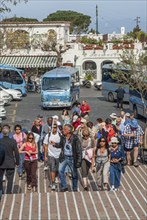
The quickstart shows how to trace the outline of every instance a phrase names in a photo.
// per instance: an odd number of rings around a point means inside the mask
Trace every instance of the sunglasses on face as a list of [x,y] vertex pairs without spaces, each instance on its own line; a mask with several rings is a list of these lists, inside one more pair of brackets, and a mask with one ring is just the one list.
[[101,140],[100,142],[107,142],[105,140]]
[[30,140],[31,140],[35,139],[32,137],[27,138]]
[[111,143],[114,144],[118,144],[115,142]]

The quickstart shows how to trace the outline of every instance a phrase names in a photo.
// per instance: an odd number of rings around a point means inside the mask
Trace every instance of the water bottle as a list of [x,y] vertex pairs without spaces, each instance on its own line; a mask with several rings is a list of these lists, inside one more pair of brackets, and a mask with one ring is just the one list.
[[32,156],[30,156],[30,160],[32,163],[33,159]]

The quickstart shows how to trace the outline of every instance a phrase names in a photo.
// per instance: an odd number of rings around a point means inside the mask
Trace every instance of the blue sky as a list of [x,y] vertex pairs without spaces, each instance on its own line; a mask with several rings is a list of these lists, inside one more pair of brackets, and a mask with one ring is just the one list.
[[11,9],[11,13],[6,13],[2,15],[1,19],[7,17],[12,17],[15,15],[18,17],[24,17],[35,18],[41,21],[45,18],[51,13],[55,12],[58,10],[71,10],[79,12],[91,16],[91,20],[92,22],[90,27],[95,28],[95,22],[96,18],[95,13],[95,8],[98,4],[98,12],[99,16],[98,19],[99,28],[99,32],[103,34],[115,32],[120,34],[120,27],[125,27],[127,32],[131,31],[136,24],[135,18],[138,16],[140,21],[139,26],[143,31],[147,32],[147,0],[112,0],[114,1],[108,0],[96,0],[98,1],[92,0],[57,0],[28,0],[28,3],[24,4],[25,3],[18,4],[15,6],[10,5]]

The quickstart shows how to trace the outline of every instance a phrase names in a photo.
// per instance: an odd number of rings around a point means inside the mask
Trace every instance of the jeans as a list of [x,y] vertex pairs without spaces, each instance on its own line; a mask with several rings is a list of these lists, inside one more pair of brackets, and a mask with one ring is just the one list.
[[8,168],[4,169],[0,169],[0,191],[3,191],[3,176],[6,171],[6,175],[7,179],[8,180],[6,193],[9,194],[13,193],[12,192],[13,181],[15,169],[14,168],[10,169],[6,169]]
[[23,172],[23,166],[24,162],[25,154],[19,154],[19,164],[18,171],[17,169],[18,174],[22,174]]
[[59,176],[61,183],[61,188],[64,189],[68,186],[66,184],[66,180],[65,171],[67,166],[69,166],[70,169],[72,174],[72,186],[73,190],[77,190],[78,184],[78,175],[77,168],[74,167],[74,164],[73,157],[69,156],[65,156],[65,158],[63,162],[59,164]]
[[42,151],[41,153],[41,142],[40,139],[37,143],[38,149],[38,161],[42,160],[43,162],[44,160],[44,156]]
[[121,173],[121,169],[120,168],[121,164],[119,163],[117,164],[111,164],[110,167],[110,181],[111,187],[112,185],[117,189],[118,189],[120,185]]

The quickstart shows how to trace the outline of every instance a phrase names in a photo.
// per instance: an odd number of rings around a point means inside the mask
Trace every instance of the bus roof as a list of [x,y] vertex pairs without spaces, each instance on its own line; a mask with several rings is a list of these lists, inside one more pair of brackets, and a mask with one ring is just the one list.
[[15,67],[3,64],[0,64],[0,69],[3,68],[4,69],[8,69],[15,70],[19,71],[19,69]]
[[70,66],[66,67],[68,66],[64,67],[65,66],[57,68],[56,68],[50,71],[46,72],[43,76],[43,78],[46,77],[56,77],[54,76],[61,78],[59,77],[64,77],[62,76],[66,77],[70,76],[76,72],[77,72],[77,69],[73,67],[68,67]]
[[117,64],[111,63],[108,64],[106,64],[102,66],[102,69],[116,69],[117,70],[118,69],[123,70],[127,70],[127,71],[131,70],[128,64],[128,68],[126,68],[120,63]]

